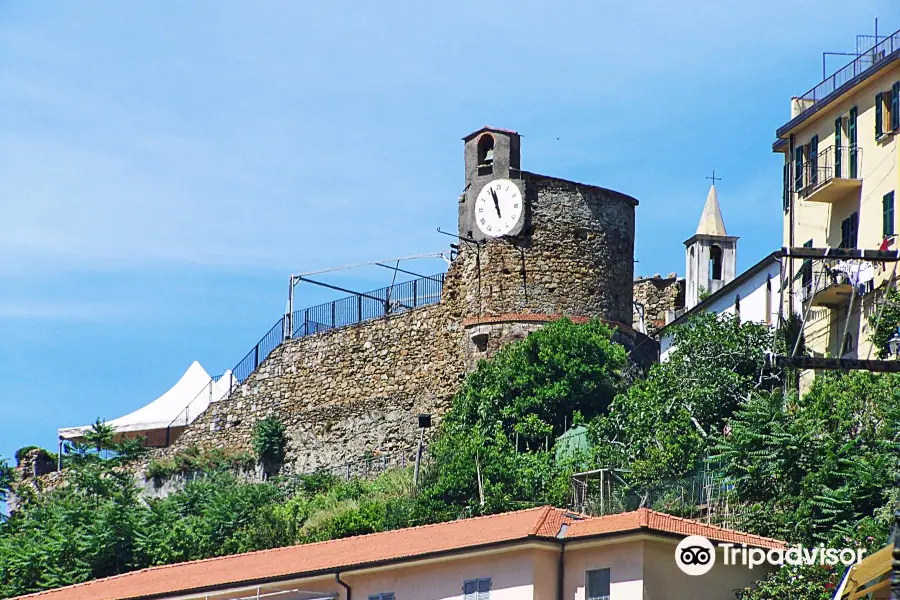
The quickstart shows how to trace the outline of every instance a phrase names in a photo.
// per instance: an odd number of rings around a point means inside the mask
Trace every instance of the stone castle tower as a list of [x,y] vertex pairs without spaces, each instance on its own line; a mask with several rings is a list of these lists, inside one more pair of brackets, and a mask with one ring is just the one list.
[[[548,321],[563,316],[579,318],[598,317],[630,329],[632,321],[632,289],[636,200],[630,196],[603,188],[521,170],[520,135],[512,131],[485,127],[464,137],[466,190],[459,200],[459,235],[463,238],[460,259],[454,267],[465,273],[461,286],[465,290],[463,306],[464,326],[472,343],[471,356],[480,358]],[[498,180],[522,201],[521,214],[508,234],[493,237],[479,227],[479,196]],[[494,208],[488,201],[488,213]]]
[[431,413],[438,422],[467,371],[502,346],[563,315],[581,321],[596,316],[617,327],[617,339],[634,351],[631,357],[643,363],[656,358],[655,343],[631,329],[634,233],[636,200],[619,192],[520,170],[520,134],[487,126],[464,138],[466,192],[459,198],[459,252],[445,276],[440,302],[284,342],[228,397],[214,404],[190,424],[168,453],[173,453],[192,445],[236,449],[250,449],[254,422],[275,412],[286,425],[290,440],[288,457],[297,472],[350,461],[367,453],[412,452],[418,437],[416,414]]
[[737,237],[727,235],[718,200],[714,183],[710,189],[695,235],[684,242],[686,249],[686,271],[685,306],[688,311],[699,303],[704,292],[714,293],[734,279],[736,268]]

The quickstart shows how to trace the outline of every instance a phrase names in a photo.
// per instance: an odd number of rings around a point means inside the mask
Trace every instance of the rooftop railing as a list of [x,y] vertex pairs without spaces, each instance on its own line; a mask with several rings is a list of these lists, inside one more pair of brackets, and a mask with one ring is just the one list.
[[877,42],[867,50],[861,53],[851,62],[834,73],[800,97],[800,102],[807,110],[823,100],[847,83],[852,81],[889,56],[900,49],[900,29],[896,32],[883,38],[879,37]]

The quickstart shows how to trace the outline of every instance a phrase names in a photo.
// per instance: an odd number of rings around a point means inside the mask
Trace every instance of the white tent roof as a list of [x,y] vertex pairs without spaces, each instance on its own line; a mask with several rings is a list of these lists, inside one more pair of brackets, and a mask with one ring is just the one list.
[[[190,404],[189,417],[182,425],[189,423],[207,408],[210,402],[215,402],[227,395],[233,375],[228,370],[216,383],[198,362],[194,361],[181,377],[168,391],[142,408],[121,417],[106,422],[118,433],[141,432],[167,428]],[[85,433],[91,430],[91,425],[58,429],[58,434],[62,439],[76,440],[82,438]]]

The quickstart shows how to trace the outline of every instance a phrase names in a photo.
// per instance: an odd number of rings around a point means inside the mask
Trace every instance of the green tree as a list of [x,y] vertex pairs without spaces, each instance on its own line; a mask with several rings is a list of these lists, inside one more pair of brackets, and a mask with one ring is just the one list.
[[[871,331],[869,340],[875,348],[879,359],[885,359],[888,355],[888,340],[900,330],[900,294],[900,290],[891,285],[888,289],[884,298],[887,301],[884,306],[867,317],[868,324]],[[879,319],[879,310],[881,311]]]
[[855,531],[866,518],[886,534],[890,521],[889,514],[896,498],[892,493],[894,477],[900,464],[900,376],[857,371],[846,375],[836,374],[818,376],[806,395],[799,402],[794,394],[783,396],[778,393],[755,394],[736,411],[727,434],[717,436],[715,450],[727,476],[732,479],[738,500],[750,508],[747,528],[752,532],[797,542],[814,543],[825,541],[842,530]]
[[667,361],[651,367],[645,379],[636,381],[627,391],[616,396],[607,414],[594,419],[590,427],[597,451],[597,461],[601,466],[627,468],[636,482],[649,483],[662,478],[677,476],[694,469],[706,454],[711,436],[721,430],[727,418],[751,391],[772,388],[780,383],[778,375],[766,367],[765,352],[773,347],[774,342],[771,331],[765,325],[749,322],[740,322],[733,316],[704,313],[673,329],[673,348]]
[[451,518],[468,513],[491,513],[541,502],[564,502],[568,491],[562,473],[575,467],[556,465],[551,451],[554,439],[565,431],[575,417],[589,419],[604,413],[614,397],[624,386],[623,374],[627,362],[625,349],[612,341],[613,331],[597,319],[579,325],[564,319],[549,324],[521,341],[503,348],[489,361],[481,361],[476,370],[466,378],[429,449],[430,465],[423,476],[423,489],[419,495],[419,509],[434,518]]
[[0,459],[0,502],[5,502],[15,480],[15,469],[4,459]]

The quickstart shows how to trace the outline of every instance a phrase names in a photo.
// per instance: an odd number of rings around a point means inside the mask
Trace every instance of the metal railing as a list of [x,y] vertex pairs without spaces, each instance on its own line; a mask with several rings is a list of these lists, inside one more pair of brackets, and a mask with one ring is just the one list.
[[[362,293],[294,312],[290,321],[285,317],[280,318],[255,346],[245,355],[231,371],[225,397],[231,394],[235,385],[244,382],[285,339],[305,336],[351,325],[439,302],[444,283],[444,273],[403,282],[369,292]],[[183,429],[192,422],[216,400],[210,400],[222,375],[211,378],[166,429],[165,444],[169,445],[175,441]]]
[[892,54],[900,49],[900,30],[882,39],[879,35],[879,40],[867,50],[861,53],[851,62],[837,71],[803,95],[800,100],[808,110],[848,83],[853,81],[862,74]]
[[795,178],[794,184],[795,190],[805,197],[809,196],[818,189],[834,179],[844,178],[849,179],[859,179],[862,168],[862,149],[856,146],[828,146],[814,157],[808,159],[803,163],[802,178]]
[[326,303],[293,312],[291,337],[301,337],[386,316],[422,306],[439,302],[443,287],[444,273],[395,284],[391,286]]

